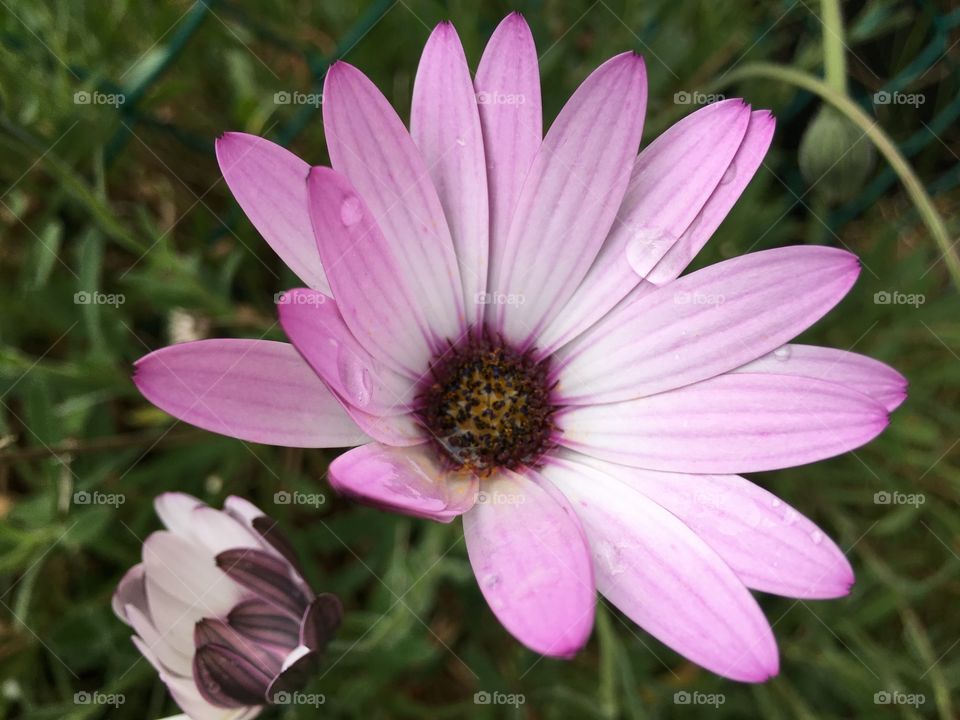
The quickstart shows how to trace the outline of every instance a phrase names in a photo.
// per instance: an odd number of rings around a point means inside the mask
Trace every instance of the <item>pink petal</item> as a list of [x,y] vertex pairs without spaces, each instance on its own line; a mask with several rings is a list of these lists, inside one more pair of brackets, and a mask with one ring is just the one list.
[[504,18],[490,38],[481,58],[474,81],[483,135],[489,196],[490,252],[489,267],[499,266],[503,261],[510,224],[518,201],[523,183],[534,161],[542,140],[542,115],[538,60],[533,38],[527,23],[519,13],[514,12]]
[[154,625],[147,614],[141,609],[132,606],[128,607],[129,623],[138,636],[149,649],[153,656],[151,661],[160,672],[166,672],[183,677],[190,677],[191,673],[192,657],[177,650]]
[[238,496],[232,495],[226,498],[224,502],[224,511],[245,524],[246,526],[251,527],[254,520],[266,514],[252,503],[244,498]]
[[262,549],[264,544],[259,534],[226,512],[203,505],[194,509],[192,513],[193,524],[188,538],[196,543],[196,548],[201,548],[211,556],[215,556],[222,552],[239,548]]
[[332,462],[329,468],[329,482],[339,492],[382,509],[448,523],[471,508],[476,500],[478,485],[476,476],[447,470],[441,464],[436,450],[429,446],[402,448],[389,447],[378,443],[371,443],[346,452]]
[[577,517],[564,497],[530,469],[522,475],[504,469],[493,477],[483,479],[483,490],[476,506],[464,516],[464,533],[469,557],[482,592],[494,613],[507,630],[536,653],[569,659],[586,644],[592,629],[596,599],[593,575],[586,539]]
[[216,142],[217,159],[226,182],[237,201],[257,230],[292,271],[310,287],[329,294],[329,286],[317,252],[307,208],[307,197],[304,182],[310,166],[291,152],[263,138],[243,133],[231,132],[223,135]]
[[431,294],[431,285],[417,285],[427,280],[408,273],[403,248],[388,240],[380,230],[369,208],[343,175],[329,168],[314,167],[307,182],[311,215],[321,256],[329,278],[338,309],[353,335],[374,356],[383,363],[412,377],[419,377],[428,370],[430,359],[444,347],[447,336],[438,334],[424,296]]
[[127,611],[128,606],[136,607],[142,611],[147,612],[147,602],[145,590],[145,570],[143,564],[139,563],[131,568],[125,573],[111,599],[111,607],[118,618],[129,625],[130,621]]
[[205,615],[206,611],[202,603],[198,604],[187,603],[167,592],[148,576],[145,583],[151,619],[168,643],[180,653],[192,657],[194,650],[193,634],[195,623]]
[[641,277],[629,262],[653,265],[689,228],[724,176],[742,141],[750,120],[750,108],[738,99],[731,99],[704,107],[671,127],[636,157],[629,185],[616,219],[595,261],[568,305],[539,339],[538,345],[546,350],[561,346],[600,319],[639,282]]
[[560,363],[558,395],[562,403],[591,404],[624,400],[653,394],[713,377],[764,355],[801,333],[828,312],[849,290],[860,271],[858,259],[848,252],[828,247],[792,246],[743,255],[708,267],[684,277],[626,307],[613,312],[557,354]]
[[423,155],[443,208],[459,264],[468,322],[480,323],[485,307],[477,298],[486,290],[489,236],[486,164],[477,101],[471,76],[460,40],[452,24],[444,21],[435,28],[423,51],[414,84],[410,123],[411,136]]
[[[208,616],[217,617],[229,611],[241,597],[242,592],[239,586],[231,580],[216,566],[213,555],[197,545],[192,538],[185,538],[168,531],[158,531],[149,535],[143,545],[143,561],[148,580],[164,590],[169,595],[187,604],[201,608]],[[149,608],[155,612],[152,601]]]
[[[642,129],[646,100],[646,74],[642,58],[626,52],[610,60],[591,74],[571,97],[547,133],[524,184],[510,228],[504,256],[498,267],[492,267],[490,289],[495,296],[490,315],[508,339],[521,346],[528,345],[552,316],[560,310],[588,270],[612,224],[626,188]],[[518,302],[497,302],[498,297],[515,298]]]
[[143,546],[143,559],[146,575],[146,587],[150,617],[158,631],[177,651],[192,657],[194,623],[204,617],[223,617],[242,599],[243,590],[217,567],[212,556],[198,551],[194,542],[167,531],[158,531],[148,536]]
[[832,348],[795,344],[787,344],[767,355],[734,370],[734,372],[779,374],[815,378],[843,385],[869,396],[884,406],[891,412],[901,404],[907,395],[907,379],[894,369],[878,360],[859,354]]
[[192,657],[194,649],[193,640],[193,629],[197,621],[208,615],[209,611],[203,602],[189,603],[169,593],[148,575],[146,583],[147,589],[147,598],[150,608],[150,616],[155,626],[163,629],[163,636],[170,645],[180,653]]
[[[422,156],[394,110],[373,83],[354,67],[340,61],[329,68],[325,81],[323,111],[325,133],[333,168],[346,177],[369,209],[387,244],[393,251],[402,282],[417,292],[416,301],[420,311],[429,321],[427,328],[440,338],[456,341],[465,328],[462,286],[453,244],[442,206]],[[355,202],[334,208],[345,224],[357,216]]]
[[161,674],[161,679],[166,685],[175,702],[186,714],[186,718],[176,716],[165,720],[251,720],[261,712],[261,707],[227,709],[213,705],[205,700],[200,694],[192,678],[183,678]]
[[625,466],[598,460],[570,452],[566,457],[604,472],[645,495],[678,517],[716,552],[749,588],[796,598],[832,598],[846,595],[854,581],[853,571],[845,555],[815,524],[766,490],[739,476],[668,473]]
[[594,457],[632,466],[674,472],[707,473],[729,473],[771,470],[805,464],[843,453],[869,442],[885,428],[889,421],[884,407],[870,398],[844,386],[815,379],[776,375],[739,373],[723,375],[689,386],[648,397],[616,403],[571,408],[558,416],[561,444]]
[[700,212],[676,243],[669,247],[654,267],[648,273],[649,263],[645,263],[643,268],[649,281],[661,285],[678,277],[714,233],[742,193],[760,166],[771,143],[775,127],[775,120],[767,109],[752,112],[743,141],[717,187]]
[[[168,673],[165,667],[159,660],[155,651],[137,635],[133,635],[130,639],[134,645],[144,658],[146,658],[151,665],[157,672],[161,674],[161,679],[163,679],[163,674],[166,673],[174,678],[183,679],[173,673]],[[182,717],[176,720],[184,720]]]
[[646,631],[688,659],[721,676],[740,681],[761,682],[777,674],[779,662],[776,644],[770,627],[753,597],[726,563],[683,522],[643,494],[591,467],[558,458],[549,462],[542,473],[565,494],[581,520],[592,550],[598,591]]
[[192,530],[193,513],[195,509],[204,505],[202,501],[191,495],[180,492],[164,492],[154,498],[154,507],[157,514],[164,526],[173,533],[182,536],[188,536]]
[[[312,368],[325,381],[333,396],[361,431],[374,440],[393,446],[409,446],[424,443],[427,438],[422,428],[404,403],[409,401],[414,384],[411,380],[382,366],[359,344],[340,319],[333,300],[312,291],[300,289],[283,294],[280,304],[281,324]],[[336,354],[327,351],[317,339],[315,323],[322,319],[326,321],[324,326],[330,335],[325,342],[335,338],[343,352]]]
[[366,413],[354,407],[338,396],[336,396],[358,427],[371,438],[376,441],[390,446],[403,447],[418,445],[425,443],[429,439],[422,426],[412,414],[405,414],[378,416]]
[[198,341],[165,347],[138,360],[133,380],[142,394],[151,402],[178,419],[211,431],[248,441],[294,447],[345,447],[363,443],[366,438],[339,405],[322,381],[290,344],[260,340],[221,339]]
[[313,369],[334,392],[354,407],[376,416],[401,414],[408,411],[413,401],[415,381],[386,367],[371,355],[351,333],[333,300],[313,290],[296,289],[284,293],[278,306],[280,322],[287,336]]

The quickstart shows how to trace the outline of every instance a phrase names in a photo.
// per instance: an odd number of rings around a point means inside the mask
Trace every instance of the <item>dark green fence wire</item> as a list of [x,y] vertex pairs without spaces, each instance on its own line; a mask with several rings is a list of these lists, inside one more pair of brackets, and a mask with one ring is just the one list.
[[136,85],[125,92],[126,100],[118,109],[123,121],[108,145],[106,151],[106,162],[108,167],[119,154],[128,141],[133,127],[141,118],[138,108],[143,98],[150,89],[163,75],[166,70],[175,62],[208,15],[211,6],[215,4],[217,0],[198,0],[187,13],[184,21],[179,23],[163,56],[140,80]]
[[[142,107],[143,99],[181,55],[215,7],[264,42],[286,51],[300,52],[304,57],[311,74],[310,92],[320,93],[327,68],[344,52],[354,46],[395,4],[395,0],[374,0],[337,44],[337,51],[329,56],[291,44],[287,39],[260,26],[238,5],[222,0],[197,0],[174,32],[160,59],[134,86],[129,88],[108,79],[100,80],[96,88],[107,93],[123,92],[127,101],[117,108],[122,123],[106,146],[105,163],[108,168],[121,153],[136,126],[143,125],[165,133],[193,151],[213,154],[212,138],[203,137],[154,116]],[[932,64],[943,58],[950,46],[950,32],[960,25],[960,8],[948,12],[930,0],[924,0],[920,5],[933,14],[932,37],[901,71],[883,85],[881,89],[889,92],[902,91],[928,71]],[[888,167],[883,167],[857,196],[831,211],[827,217],[827,224],[833,231],[856,217],[873,204],[897,182],[897,175]],[[913,158],[936,141],[936,137],[960,119],[960,94],[941,108],[925,127],[897,145],[907,159]],[[289,146],[314,117],[316,110],[306,104],[297,108],[293,116],[275,131],[274,138],[282,146]],[[960,185],[960,164],[926,183],[933,196]],[[807,93],[801,91],[780,115],[785,121],[804,111],[814,99]],[[213,240],[230,230],[240,217],[235,208],[225,218],[227,227],[214,232]],[[14,52],[22,47],[22,39],[8,34],[3,37],[3,43]],[[70,67],[83,82],[95,76],[87,68]],[[872,108],[871,96],[862,94],[855,100],[868,111]],[[801,177],[796,172],[791,179],[798,192],[803,192]],[[787,12],[795,2],[783,0],[782,6]],[[759,42],[763,37],[758,29],[753,41]],[[58,61],[51,55],[48,60],[52,65]]]

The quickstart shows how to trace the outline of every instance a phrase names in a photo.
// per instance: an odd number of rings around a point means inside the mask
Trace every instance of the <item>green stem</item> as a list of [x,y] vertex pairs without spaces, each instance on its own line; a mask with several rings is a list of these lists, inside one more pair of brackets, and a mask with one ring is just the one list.
[[821,0],[823,33],[824,69],[825,80],[828,85],[844,96],[848,95],[847,74],[845,51],[845,33],[842,14],[839,0]]
[[899,178],[942,254],[952,281],[960,289],[960,259],[956,252],[945,224],[921,182],[895,144],[886,134],[875,120],[865,113],[858,105],[824,81],[807,73],[772,63],[752,63],[743,66],[724,76],[712,87],[708,87],[707,92],[748,79],[769,79],[788,83],[818,95],[842,113],[863,131],[885,158]]
[[18,448],[6,451],[0,451],[0,468],[22,462],[48,458],[73,457],[77,455],[134,448],[150,447],[191,442],[203,436],[203,434],[190,430],[169,432],[165,431],[150,430],[144,432],[132,433],[80,440],[68,440],[52,446]]

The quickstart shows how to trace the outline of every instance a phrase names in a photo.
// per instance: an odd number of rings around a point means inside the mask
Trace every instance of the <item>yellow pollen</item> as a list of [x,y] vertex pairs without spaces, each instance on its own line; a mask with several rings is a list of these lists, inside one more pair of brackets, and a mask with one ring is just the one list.
[[511,468],[536,462],[546,445],[552,430],[549,390],[546,386],[547,372],[545,365],[504,347],[484,342],[474,342],[445,356],[432,367],[435,378],[425,393],[426,399],[422,420],[455,466],[486,474],[497,466]]

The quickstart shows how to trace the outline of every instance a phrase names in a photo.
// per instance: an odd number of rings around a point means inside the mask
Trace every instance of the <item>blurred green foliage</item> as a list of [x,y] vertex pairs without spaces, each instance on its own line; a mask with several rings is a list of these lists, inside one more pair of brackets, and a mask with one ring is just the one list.
[[[842,197],[809,188],[797,161],[802,136],[823,107],[817,98],[786,83],[758,80],[722,90],[776,112],[779,128],[764,166],[697,263],[801,241],[847,247],[862,257],[864,272],[848,299],[802,339],[870,354],[896,366],[911,379],[910,397],[881,439],[840,459],[753,478],[820,523],[849,553],[859,579],[850,597],[825,603],[760,597],[781,645],[782,675],[761,687],[730,683],[688,664],[603,604],[589,647],[570,663],[538,658],[510,638],[487,609],[469,569],[460,528],[401,518],[353,505],[332,495],[323,476],[333,453],[253,446],[177,425],[141,398],[129,380],[134,359],[171,341],[185,328],[207,335],[282,338],[273,313],[273,293],[298,284],[246,221],[221,180],[212,150],[214,137],[229,129],[262,134],[282,142],[316,165],[327,161],[318,108],[274,103],[277,92],[319,93],[325,67],[341,56],[368,73],[405,117],[420,50],[435,22],[453,19],[473,67],[498,20],[511,9],[523,10],[538,43],[547,121],[596,64],[631,47],[646,56],[651,86],[645,143],[694,106],[674,103],[675,94],[716,86],[727,72],[751,62],[770,61],[822,76],[825,35],[818,2],[711,3],[686,0],[485,3],[408,0],[362,4],[238,0],[147,3],[124,0],[41,3],[5,0],[0,14],[0,716],[27,718],[158,718],[176,709],[108,606],[116,581],[139,557],[141,539],[159,526],[149,500],[163,490],[187,490],[216,505],[229,493],[245,495],[276,517],[293,537],[316,587],[340,593],[348,618],[312,691],[325,693],[325,717],[722,718],[956,718],[960,712],[960,555],[958,451],[960,420],[960,312],[940,255],[894,175],[880,158],[860,174],[845,174]],[[957,238],[960,10],[946,2],[844,2],[849,91],[907,155]],[[279,489],[327,494],[319,511],[273,503]],[[519,707],[474,704],[475,691],[522,693]],[[120,707],[74,704],[75,692],[123,693]],[[724,694],[720,707],[675,704],[678,691]],[[81,491],[124,494],[122,505],[84,505],[71,501]],[[876,504],[875,492],[923,493],[924,504]],[[875,692],[922,694],[920,705],[876,705]],[[882,304],[874,294],[885,291],[921,296],[923,304]],[[874,105],[877,91],[914,95],[919,101]],[[314,708],[285,708],[270,717],[315,717]],[[111,304],[83,304],[81,292],[115,296]]]

